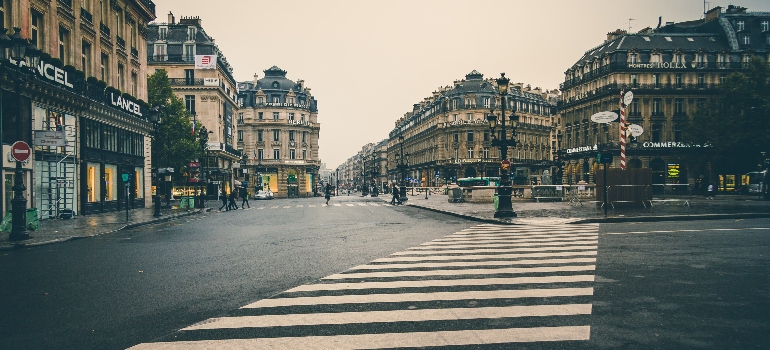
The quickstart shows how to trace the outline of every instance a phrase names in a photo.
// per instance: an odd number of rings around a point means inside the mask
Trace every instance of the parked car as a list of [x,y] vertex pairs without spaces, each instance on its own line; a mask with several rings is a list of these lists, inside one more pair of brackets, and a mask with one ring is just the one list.
[[261,200],[269,200],[274,198],[272,191],[268,190],[260,190],[254,195],[254,199]]

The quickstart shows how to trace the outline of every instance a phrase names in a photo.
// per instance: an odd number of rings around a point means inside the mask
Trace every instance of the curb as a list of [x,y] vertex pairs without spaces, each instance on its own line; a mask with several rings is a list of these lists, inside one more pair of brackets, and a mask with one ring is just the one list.
[[8,250],[28,248],[41,246],[58,243],[66,242],[81,239],[90,238],[113,233],[126,229],[134,228],[147,225],[169,221],[174,219],[211,211],[211,208],[206,208],[202,210],[191,211],[165,216],[160,218],[156,218],[146,221],[128,224],[113,230],[90,235],[78,236],[72,236],[64,238],[59,238],[46,241],[31,243],[16,243],[9,246],[0,246],[0,250]]
[[[580,219],[576,219],[565,223],[569,224],[604,223],[650,222],[667,221],[683,221],[706,220],[740,219],[763,218],[770,218],[770,213],[738,213],[734,214],[707,214],[685,215],[655,216],[621,217],[588,218]],[[410,204],[406,205],[421,209],[435,212],[479,222],[506,225],[522,225],[519,223],[500,220],[483,218],[465,214],[457,213],[420,205]]]

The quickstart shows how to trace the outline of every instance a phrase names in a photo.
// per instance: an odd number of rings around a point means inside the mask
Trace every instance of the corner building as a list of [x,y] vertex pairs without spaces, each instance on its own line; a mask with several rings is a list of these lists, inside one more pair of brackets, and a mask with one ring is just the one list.
[[238,117],[238,129],[237,140],[238,148],[244,151],[243,169],[245,174],[254,175],[254,179],[248,182],[250,187],[262,182],[264,189],[270,189],[277,198],[286,198],[312,196],[319,180],[320,165],[318,143],[320,131],[317,102],[303,80],[293,81],[286,77],[287,72],[275,66],[264,71],[265,75],[261,80],[255,73],[253,81],[238,82],[238,96],[241,107]]
[[[22,38],[29,39],[42,53],[34,68],[0,54],[0,113],[3,154],[9,154],[11,146],[15,141],[24,141],[32,147],[34,153],[24,165],[23,179],[28,207],[36,208],[40,219],[56,218],[71,213],[82,215],[145,207],[151,205],[151,147],[153,126],[148,120],[146,76],[146,24],[155,18],[155,4],[149,0],[1,0],[0,5],[0,29],[18,28]],[[0,215],[5,215],[12,205],[15,162],[3,156],[2,189],[5,198],[0,204]]]
[[[206,181],[205,194],[208,199],[217,199],[218,191],[227,194],[233,189],[235,171],[242,157],[242,152],[236,147],[235,138],[237,127],[234,120],[238,110],[236,82],[233,77],[233,69],[210,35],[206,33],[199,17],[183,17],[177,22],[170,12],[166,23],[153,22],[148,27],[148,37],[147,48],[149,69],[153,70],[162,69],[166,70],[174,94],[185,102],[185,107],[192,116],[193,127],[204,127],[209,131],[206,155],[201,163],[202,178],[178,180],[173,187],[175,197],[192,196],[199,181]],[[217,62],[203,68],[196,68],[196,56],[205,56]]]
[[[501,109],[500,100],[495,79],[484,79],[482,74],[474,70],[450,86],[443,87],[413,106],[413,110],[398,120],[389,135],[387,162],[390,181],[400,183],[401,172],[396,168],[402,147],[408,161],[405,177],[407,186],[440,186],[465,177],[499,176],[500,161],[498,148],[492,146],[492,138],[486,117],[493,108],[499,116]],[[550,173],[553,166],[552,154],[555,125],[558,121],[555,113],[556,93],[518,84],[511,84],[506,100],[506,115],[511,116],[513,107],[518,118],[516,133],[517,146],[509,148],[509,158],[512,164],[512,180],[514,184],[522,185],[541,180],[547,169]],[[399,141],[400,136],[404,137],[403,146]]]
[[564,123],[564,140],[560,147],[566,150],[565,183],[583,180],[593,182],[593,172],[598,169],[595,159],[597,145],[606,145],[614,154],[615,161],[609,167],[620,167],[620,131],[618,120],[608,125],[595,123],[590,120],[591,115],[603,111],[618,111],[621,91],[633,91],[634,101],[626,107],[627,123],[640,125],[644,131],[634,142],[626,145],[627,168],[649,167],[652,171],[654,189],[659,192],[666,185],[692,185],[698,191],[711,182],[718,183],[720,190],[729,191],[740,183],[741,174],[716,174],[718,178],[710,178],[709,170],[690,167],[682,151],[685,146],[682,142],[683,130],[699,108],[703,108],[707,99],[715,97],[717,87],[728,74],[742,69],[752,56],[757,56],[767,63],[770,44],[770,12],[749,12],[744,8],[730,5],[726,10],[719,7],[709,10],[704,19],[678,23],[669,22],[655,29],[647,28],[633,34],[620,30],[608,33],[606,42],[587,51],[565,74],[559,111]]

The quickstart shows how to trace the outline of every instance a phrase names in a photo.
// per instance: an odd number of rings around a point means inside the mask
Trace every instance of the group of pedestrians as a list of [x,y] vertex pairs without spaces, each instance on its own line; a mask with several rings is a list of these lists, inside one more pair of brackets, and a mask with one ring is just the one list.
[[245,187],[237,187],[236,189],[232,190],[230,194],[225,196],[224,192],[221,197],[222,201],[222,205],[219,209],[221,212],[223,208],[227,211],[240,209],[236,203],[236,198],[241,198],[242,202],[240,208],[241,209],[250,208],[250,204],[248,200],[249,195]]

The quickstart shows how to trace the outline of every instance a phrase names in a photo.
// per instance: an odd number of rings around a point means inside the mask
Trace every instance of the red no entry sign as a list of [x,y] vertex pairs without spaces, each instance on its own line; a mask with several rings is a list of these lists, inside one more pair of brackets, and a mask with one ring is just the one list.
[[17,141],[12,145],[11,152],[13,158],[17,161],[22,162],[26,161],[30,157],[31,153],[31,149],[28,144],[22,141]]

